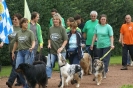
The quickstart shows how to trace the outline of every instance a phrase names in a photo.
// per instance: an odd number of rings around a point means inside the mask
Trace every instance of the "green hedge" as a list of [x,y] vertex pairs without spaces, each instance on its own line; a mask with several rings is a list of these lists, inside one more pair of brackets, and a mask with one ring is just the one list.
[[[131,14],[133,17],[133,1],[131,0],[94,0],[27,0],[28,5],[31,12],[36,11],[40,13],[40,19],[39,24],[41,25],[43,34],[44,44],[44,54],[47,55],[47,38],[48,30],[49,20],[51,17],[51,16],[50,12],[52,8],[56,8],[58,11],[62,16],[65,20],[65,22],[67,18],[76,14],[80,14],[85,21],[86,22],[89,18],[90,11],[95,10],[98,12],[98,15],[103,14],[107,14],[108,18],[108,23],[113,27],[114,33],[115,48],[112,53],[113,56],[120,55],[121,55],[121,46],[118,42],[119,34],[119,30],[124,20],[124,18],[126,14]],[[14,13],[21,13],[23,16],[24,12],[24,0],[6,0],[9,11],[11,16],[13,16]],[[8,65],[9,63],[9,57],[7,45],[5,45],[3,49],[0,49],[0,62],[1,60],[3,65]]]

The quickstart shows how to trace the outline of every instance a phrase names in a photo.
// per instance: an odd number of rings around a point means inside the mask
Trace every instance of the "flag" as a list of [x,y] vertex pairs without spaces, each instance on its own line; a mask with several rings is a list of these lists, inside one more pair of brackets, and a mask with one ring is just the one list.
[[0,0],[0,38],[2,41],[3,42],[8,44],[9,43],[8,36],[9,34],[13,32],[13,27],[10,17],[9,13],[5,0]]
[[27,18],[30,22],[31,16],[31,14],[26,0],[24,2],[24,18]]

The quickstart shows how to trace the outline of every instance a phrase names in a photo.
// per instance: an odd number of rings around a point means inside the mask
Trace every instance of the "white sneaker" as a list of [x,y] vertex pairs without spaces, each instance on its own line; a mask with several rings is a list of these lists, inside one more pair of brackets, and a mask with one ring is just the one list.
[[130,66],[133,66],[133,62],[132,60]]

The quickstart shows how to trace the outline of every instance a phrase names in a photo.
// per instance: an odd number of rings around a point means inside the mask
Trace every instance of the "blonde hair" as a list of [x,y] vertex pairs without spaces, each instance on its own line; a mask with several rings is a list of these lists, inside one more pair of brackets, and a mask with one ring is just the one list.
[[62,18],[60,14],[58,13],[57,13],[53,15],[53,18],[57,18],[61,21],[59,21],[60,26],[62,26]]

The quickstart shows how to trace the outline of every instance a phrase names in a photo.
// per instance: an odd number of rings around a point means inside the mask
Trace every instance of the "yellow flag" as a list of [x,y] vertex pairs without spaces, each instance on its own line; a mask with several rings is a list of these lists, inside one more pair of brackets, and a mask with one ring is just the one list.
[[27,18],[30,22],[31,18],[31,14],[26,0],[24,2],[24,18]]

